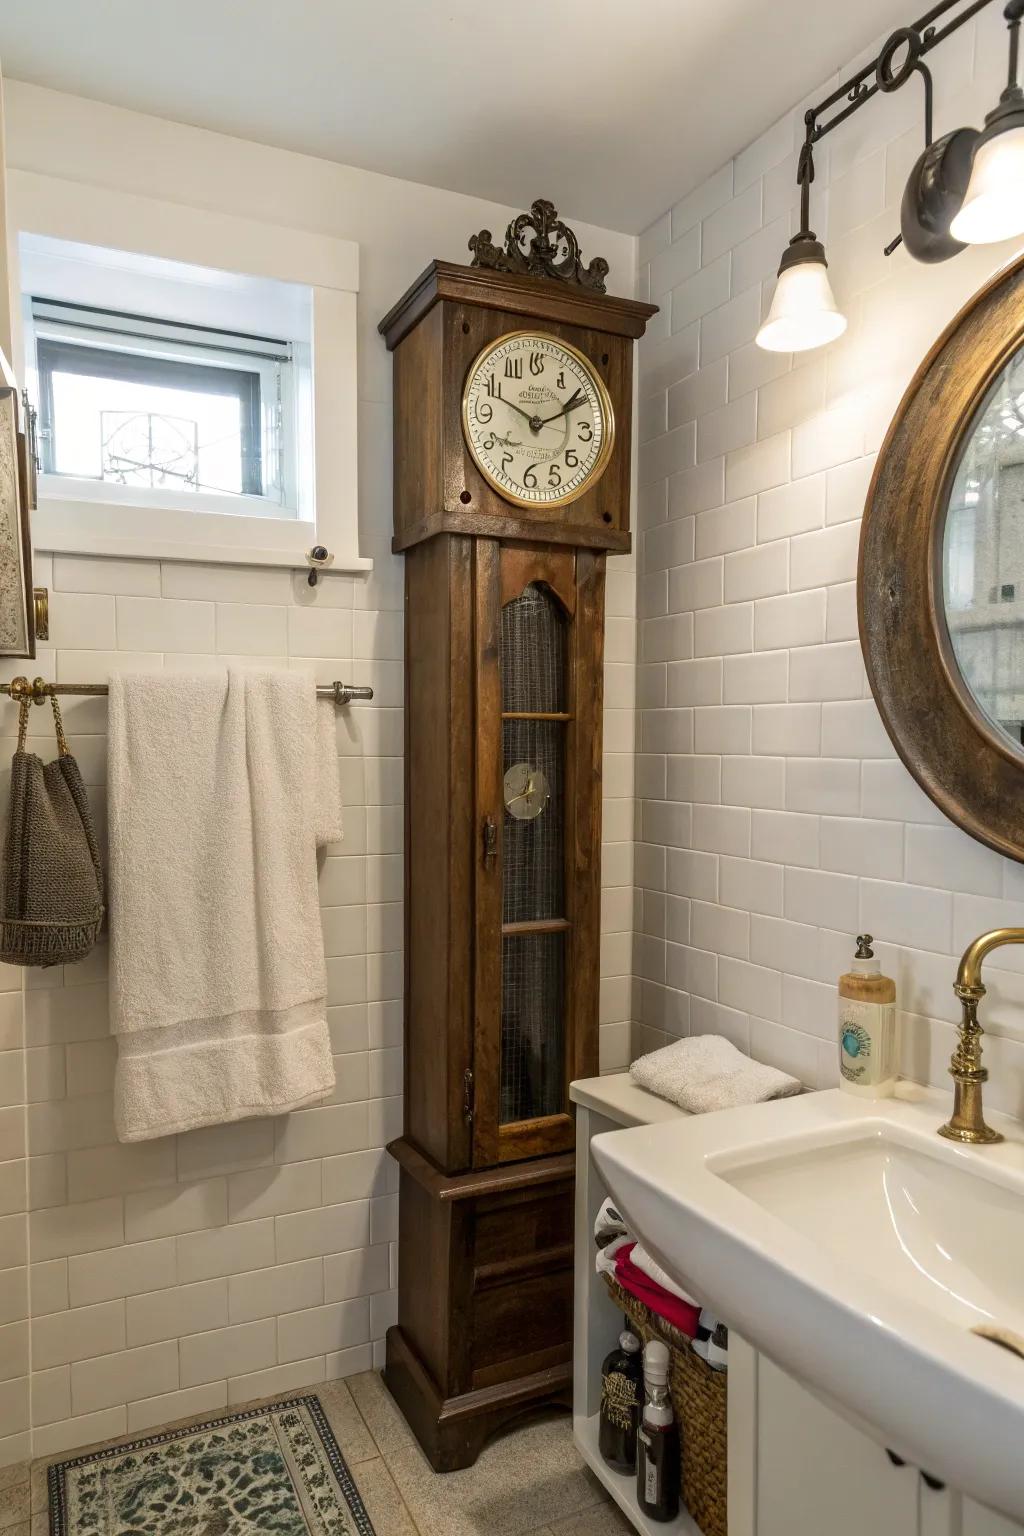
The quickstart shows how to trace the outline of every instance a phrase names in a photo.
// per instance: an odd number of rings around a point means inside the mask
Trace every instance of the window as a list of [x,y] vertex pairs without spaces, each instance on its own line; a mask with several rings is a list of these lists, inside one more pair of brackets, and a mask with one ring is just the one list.
[[36,547],[44,551],[306,567],[312,546],[326,545],[335,571],[365,570],[373,564],[358,551],[356,416],[356,309],[359,249],[347,240],[14,171],[8,181],[10,222],[16,230],[24,376],[39,417],[42,470],[33,528]]
[[296,513],[291,464],[295,450],[288,406],[292,395],[292,344],[284,340],[214,330],[37,298],[30,305],[35,342],[41,454],[43,473],[97,481],[130,492],[159,489],[202,495],[263,498],[269,514]]

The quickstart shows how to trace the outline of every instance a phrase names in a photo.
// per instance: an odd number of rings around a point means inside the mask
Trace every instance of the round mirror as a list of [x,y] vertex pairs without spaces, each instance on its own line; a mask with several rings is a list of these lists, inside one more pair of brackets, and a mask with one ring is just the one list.
[[969,695],[1002,742],[1024,756],[1024,354],[1017,353],[999,374],[967,430],[946,508],[941,561],[944,615],[952,652]]
[[924,358],[899,407],[879,454],[862,524],[858,587],[860,634],[871,691],[896,750],[921,787],[953,822],[1000,852],[1024,862],[1024,306],[1024,252],[971,299]]

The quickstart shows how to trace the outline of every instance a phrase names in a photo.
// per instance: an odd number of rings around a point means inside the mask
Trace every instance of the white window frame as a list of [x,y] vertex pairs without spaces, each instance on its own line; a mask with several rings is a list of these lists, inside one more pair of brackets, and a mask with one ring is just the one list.
[[[300,285],[310,291],[312,401],[308,403],[313,439],[312,515],[283,518],[200,511],[184,492],[174,507],[129,504],[94,494],[69,495],[47,475],[33,519],[33,542],[40,551],[118,557],[304,568],[313,544],[325,545],[331,555],[327,569],[345,572],[368,571],[374,562],[358,553],[358,524],[356,339],[357,331],[358,245],[329,236],[12,169],[7,174],[8,252],[13,292],[20,292],[19,238],[23,233],[153,257],[248,279],[268,279]],[[26,360],[20,310],[15,310],[15,354],[24,370]]]

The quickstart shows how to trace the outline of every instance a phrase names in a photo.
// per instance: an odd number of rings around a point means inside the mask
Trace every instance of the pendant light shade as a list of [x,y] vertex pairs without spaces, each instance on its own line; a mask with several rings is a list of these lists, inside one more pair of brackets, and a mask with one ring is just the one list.
[[975,146],[970,179],[961,208],[952,220],[950,232],[954,239],[969,244],[988,244],[1024,234],[1024,92],[1017,82],[1020,26],[1024,11],[1024,0],[1009,0],[1004,9],[1009,35],[1008,79],[995,108],[987,114],[984,127]]
[[783,256],[779,269],[778,280],[769,313],[756,338],[757,344],[766,351],[793,352],[809,350],[833,341],[845,331],[848,322],[838,309],[827,274],[827,265],[823,246],[810,231],[804,230],[793,237]]
[[970,180],[963,204],[951,223],[950,232],[954,239],[969,244],[986,244],[1008,239],[1024,233],[1024,110],[1020,118],[1000,126],[991,138],[986,129],[975,151]]

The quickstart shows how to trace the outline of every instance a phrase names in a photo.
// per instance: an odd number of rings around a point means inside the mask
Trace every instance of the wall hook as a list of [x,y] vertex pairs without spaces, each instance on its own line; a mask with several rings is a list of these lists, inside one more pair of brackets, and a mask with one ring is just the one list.
[[307,554],[307,558],[312,567],[308,575],[308,586],[316,588],[319,569],[328,565],[333,558],[325,545],[318,544],[313,546]]

